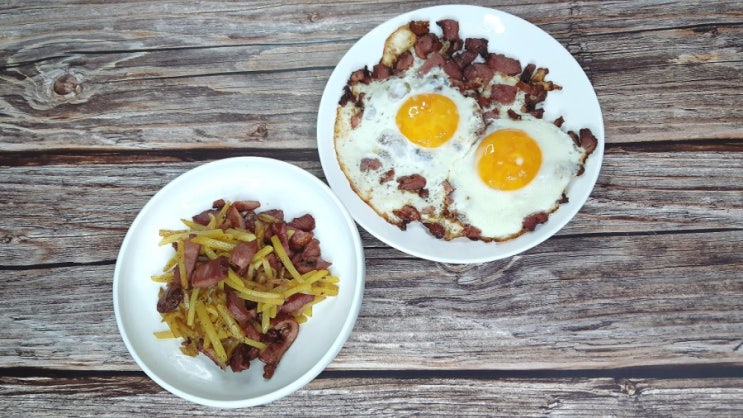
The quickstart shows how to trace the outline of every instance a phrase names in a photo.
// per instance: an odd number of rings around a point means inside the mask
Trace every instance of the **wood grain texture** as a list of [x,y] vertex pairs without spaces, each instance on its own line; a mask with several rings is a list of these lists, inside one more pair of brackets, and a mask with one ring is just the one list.
[[[123,7],[104,12],[95,5],[86,6],[93,17],[83,25],[69,16],[76,9],[63,6],[46,10],[18,8],[6,17],[11,36],[0,42],[0,80],[5,85],[0,97],[0,146],[8,150],[77,148],[118,149],[242,147],[269,140],[272,147],[315,147],[315,119],[322,91],[334,66],[353,43],[375,25],[403,11],[415,9],[417,5],[377,4],[351,16],[340,4],[307,4],[297,7],[267,4],[263,7],[226,5],[202,10],[192,4],[173,6],[169,20],[151,13],[157,4],[142,2],[126,20],[127,30],[117,30]],[[721,3],[701,19],[691,3],[682,3],[673,15],[651,1],[645,8],[623,3],[590,2],[575,6],[569,3],[553,5],[547,17],[543,8],[503,8],[531,20],[555,36],[578,60],[593,82],[604,111],[608,143],[670,140],[742,138],[740,92],[730,86],[743,75],[743,25],[739,20],[740,7],[736,2]],[[623,13],[633,12],[635,27],[615,27]],[[28,31],[50,17],[49,31]],[[55,82],[65,76],[75,82],[55,90]],[[211,29],[187,34],[191,25]],[[35,26],[27,24],[42,16]]]
[[[173,179],[202,162],[144,163],[133,164],[125,157],[122,164],[61,164],[26,167],[0,167],[0,174],[5,180],[0,186],[0,211],[5,214],[0,229],[0,249],[4,254],[0,266],[25,266],[38,264],[107,262],[115,258],[124,235],[141,207],[161,188]],[[743,161],[740,157],[740,146],[728,146],[722,151],[710,151],[698,148],[668,152],[641,152],[619,149],[607,151],[598,184],[591,197],[578,215],[559,235],[630,233],[661,233],[673,230],[719,230],[736,229],[739,242],[743,232]],[[322,169],[317,161],[307,160],[305,154],[291,154],[275,151],[267,156],[290,161],[323,179]],[[365,235],[365,246],[377,246],[377,242]],[[231,155],[244,155],[238,149]]]
[[[367,249],[367,281],[361,314],[352,335],[329,369],[430,369],[507,370],[611,368],[676,364],[743,365],[743,313],[740,309],[740,296],[743,291],[743,258],[740,253],[741,231],[676,234],[670,242],[667,235],[595,236],[555,238],[522,255],[501,261],[471,266],[451,266],[403,256],[385,247]],[[0,317],[4,325],[5,344],[0,347],[0,358],[6,367],[33,367],[41,359],[46,367],[65,369],[137,370],[123,345],[114,320],[111,292],[113,264],[85,264],[20,270],[0,284],[3,297],[17,302],[0,307]],[[150,308],[154,316],[157,286],[153,285]]]
[[405,379],[383,378],[318,378],[292,395],[270,404],[237,411],[215,409],[186,403],[163,390],[145,376],[125,376],[116,377],[82,377],[4,378],[0,393],[7,401],[16,405],[17,410],[34,411],[34,416],[93,415],[105,408],[107,415],[130,416],[146,411],[151,417],[192,416],[278,416],[452,416],[504,416],[515,417],[564,415],[585,417],[606,416],[704,416],[711,412],[718,416],[734,416],[740,411],[734,407],[743,395],[743,382],[740,378],[708,379],[587,378],[545,379],[483,379],[419,378]]

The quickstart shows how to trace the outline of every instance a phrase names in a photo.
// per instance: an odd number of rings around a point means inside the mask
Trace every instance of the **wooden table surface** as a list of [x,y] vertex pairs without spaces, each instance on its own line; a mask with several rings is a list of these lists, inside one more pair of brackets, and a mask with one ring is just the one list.
[[180,400],[147,377],[130,356],[117,330],[112,303],[113,272],[122,239],[139,210],[160,188],[185,171],[212,160],[247,155],[272,157],[298,165],[324,180],[316,145],[316,117],[323,88],[339,59],[363,34],[395,15],[444,2],[357,1],[350,4],[298,0],[293,2],[30,1],[10,0],[0,5],[0,353],[0,416],[84,416],[435,415],[742,416],[743,412],[743,2],[736,1],[531,1],[473,2],[514,14],[546,30],[572,53],[594,85],[607,126],[604,165],[593,193],[578,215],[554,237],[525,253],[500,261],[462,266],[425,261],[396,251],[361,229],[368,271],[361,314],[347,343],[328,368],[300,391],[268,405],[236,411],[209,408]]

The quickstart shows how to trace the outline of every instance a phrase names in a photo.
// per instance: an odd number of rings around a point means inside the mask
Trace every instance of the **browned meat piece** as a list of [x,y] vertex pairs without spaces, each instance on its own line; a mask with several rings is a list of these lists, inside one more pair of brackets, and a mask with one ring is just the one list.
[[397,74],[401,73],[407,70],[412,66],[414,62],[414,58],[411,52],[405,51],[398,56],[393,66],[393,73]]
[[565,121],[563,117],[561,116],[556,119],[555,118],[554,124],[555,126],[560,127],[564,124]]
[[536,64],[531,63],[526,66],[521,74],[520,80],[524,83],[528,83],[530,82],[534,72],[536,68]]
[[182,301],[184,296],[184,293],[180,281],[179,275],[168,284],[158,300],[157,305],[157,311],[161,313],[169,312],[177,308]]
[[343,93],[340,99],[339,100],[339,104],[340,106],[344,106],[348,103],[350,102],[354,102],[354,98],[355,98],[349,86],[345,85],[343,89]]
[[299,217],[294,218],[290,223],[289,221],[289,226],[300,230],[309,232],[315,229],[315,220],[313,216],[309,214],[306,214]]
[[472,240],[479,240],[481,237],[481,230],[471,225],[465,225],[463,229],[463,235],[468,238]]
[[397,177],[398,189],[403,190],[409,190],[413,191],[418,190],[425,188],[426,184],[426,178],[418,174],[412,174],[412,175]]
[[448,77],[454,81],[463,81],[463,76],[462,71],[460,67],[456,62],[451,60],[446,60],[441,67]]
[[221,209],[226,203],[224,199],[218,199],[213,202],[212,207],[216,209]]
[[431,52],[426,60],[419,69],[419,74],[425,74],[429,72],[432,68],[437,67],[443,67],[445,60],[441,54],[437,52]]
[[260,202],[256,201],[249,200],[245,200],[241,201],[236,201],[232,204],[237,210],[241,212],[252,211],[260,207]]
[[549,214],[545,212],[539,212],[527,216],[523,221],[522,225],[524,229],[530,231],[534,231],[537,225],[545,222],[548,220]]
[[270,322],[272,327],[268,332],[272,335],[268,338],[272,340],[264,350],[260,353],[258,358],[265,363],[263,377],[269,379],[272,377],[282,357],[296,339],[299,329],[299,325],[295,319],[287,316],[288,317],[277,317]]
[[411,21],[409,24],[409,29],[417,36],[422,36],[429,33],[429,21]]
[[227,211],[226,218],[222,225],[222,229],[234,228],[241,229],[245,229],[246,225],[243,217],[236,207],[232,204]]
[[359,83],[368,84],[371,80],[371,74],[366,66],[363,68],[355,71],[351,73],[348,84],[353,85]]
[[192,274],[197,260],[200,252],[201,246],[198,244],[194,243],[189,239],[184,241],[184,261],[186,272],[187,277],[190,278]]
[[207,209],[198,214],[193,216],[192,219],[195,222],[202,225],[208,225],[211,219],[209,215],[211,214],[211,215],[215,216],[218,212],[217,210],[213,209]]
[[517,87],[509,85],[501,84],[493,84],[491,91],[491,99],[496,102],[503,104],[509,104],[513,103],[516,97],[518,91]]
[[444,228],[441,224],[437,223],[428,222],[424,222],[423,224],[435,238],[440,239],[444,238],[445,232]]
[[507,75],[513,76],[521,73],[521,65],[519,61],[501,54],[489,53],[486,59],[486,64],[492,69]]
[[193,287],[204,288],[213,285],[226,278],[229,262],[227,258],[223,256],[221,256],[213,260],[197,263],[192,275],[191,276],[191,283]]
[[314,238],[314,233],[296,229],[289,240],[290,248],[294,251],[300,251]]
[[468,51],[466,50],[462,52],[452,56],[452,60],[457,64],[460,69],[463,69],[475,61],[479,54],[475,51]]
[[230,367],[233,372],[238,372],[249,369],[251,361],[259,356],[259,351],[257,348],[244,344],[239,344],[232,352],[228,362]]
[[458,21],[451,19],[444,19],[436,22],[436,23],[442,30],[443,34],[443,38],[448,41],[455,41],[460,40],[459,35],[459,25]]
[[513,120],[520,120],[522,117],[518,113],[511,109],[508,109],[507,112],[508,116]]
[[419,37],[414,45],[414,50],[417,56],[422,59],[426,59],[430,53],[434,52],[438,52],[443,46],[441,42],[437,36],[433,33],[429,33]]
[[251,310],[247,308],[244,300],[239,298],[235,292],[226,287],[227,290],[226,295],[226,305],[229,311],[240,326],[244,327],[248,322],[256,318],[257,312],[255,309]]
[[464,42],[464,47],[466,51],[473,51],[480,55],[484,57],[488,54],[488,40],[483,38],[467,38]]
[[379,64],[374,65],[372,69],[372,79],[377,80],[383,80],[389,78],[392,74],[392,69],[381,63],[377,63]]
[[487,85],[492,79],[495,73],[487,65],[480,63],[474,63],[469,65],[463,69],[463,76],[464,80],[476,86],[476,88]]
[[295,266],[298,272],[303,274],[316,269],[327,269],[331,264],[320,257],[321,253],[318,240],[313,238],[303,249],[302,252],[295,253],[292,257],[292,262]]
[[402,223],[401,225],[397,225],[403,230],[406,230],[406,225],[414,221],[419,221],[421,218],[420,214],[416,208],[410,205],[406,205],[398,209],[392,211],[394,215],[401,219]]
[[579,130],[579,134],[580,146],[584,148],[587,154],[592,153],[596,148],[598,144],[597,139],[588,128],[584,128]]
[[395,174],[395,173],[394,169],[391,169],[387,171],[381,176],[380,175],[380,179],[379,183],[382,184],[387,182],[393,179]]
[[373,158],[363,158],[361,161],[360,166],[360,170],[363,172],[367,172],[371,170],[377,170],[382,167],[381,166],[381,162],[379,159]]
[[232,251],[229,262],[234,268],[236,273],[241,276],[246,273],[252,259],[258,251],[258,240],[254,240],[249,242],[240,242]]
[[306,305],[314,300],[314,296],[308,294],[298,293],[288,297],[282,305],[278,309],[278,314],[295,314],[301,311],[304,307]]

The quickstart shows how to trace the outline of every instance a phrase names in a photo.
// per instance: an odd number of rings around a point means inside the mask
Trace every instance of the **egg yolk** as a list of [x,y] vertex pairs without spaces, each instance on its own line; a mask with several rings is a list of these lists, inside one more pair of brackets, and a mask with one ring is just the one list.
[[429,148],[435,148],[445,143],[455,134],[459,121],[459,115],[456,104],[448,97],[433,93],[426,93],[412,96],[407,99],[399,109],[396,116],[396,122],[402,134],[412,143],[419,146]]
[[542,153],[536,141],[523,131],[514,129],[504,129],[492,133],[483,139],[478,147],[477,154],[477,166],[480,178],[491,188],[506,191],[516,190],[525,186],[534,179],[542,163]]

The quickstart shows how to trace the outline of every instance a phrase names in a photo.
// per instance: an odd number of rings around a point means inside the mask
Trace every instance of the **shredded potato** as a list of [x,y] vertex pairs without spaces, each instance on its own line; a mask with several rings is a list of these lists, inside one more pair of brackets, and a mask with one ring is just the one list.
[[[254,350],[263,351],[273,342],[271,338],[261,341],[271,329],[273,320],[289,315],[300,324],[305,322],[312,316],[313,306],[331,296],[337,296],[339,279],[324,267],[300,274],[276,233],[268,237],[270,224],[283,221],[272,215],[262,213],[255,216],[253,230],[244,229],[232,224],[230,212],[231,203],[226,201],[220,209],[207,214],[204,223],[183,219],[184,230],[160,230],[160,245],[175,245],[175,255],[166,263],[162,274],[151,276],[152,281],[174,285],[174,271],[178,270],[182,295],[175,307],[164,312],[158,307],[167,330],[154,332],[157,339],[182,338],[182,353],[193,356],[204,353],[222,368],[228,367],[233,351],[242,344]],[[205,287],[190,283],[184,246],[186,239],[199,246],[198,263],[217,262],[220,257],[229,261],[239,243],[256,243],[254,256],[245,262],[241,275],[235,266],[227,266],[225,276],[216,283]],[[248,321],[243,317],[239,322],[228,301],[229,293],[241,300],[244,308],[252,306],[254,318]],[[289,313],[282,308],[292,298],[298,296],[310,300]],[[295,231],[290,228],[285,239],[291,238]],[[160,296],[163,300],[168,289],[163,289]],[[260,340],[251,337],[260,332]]]

